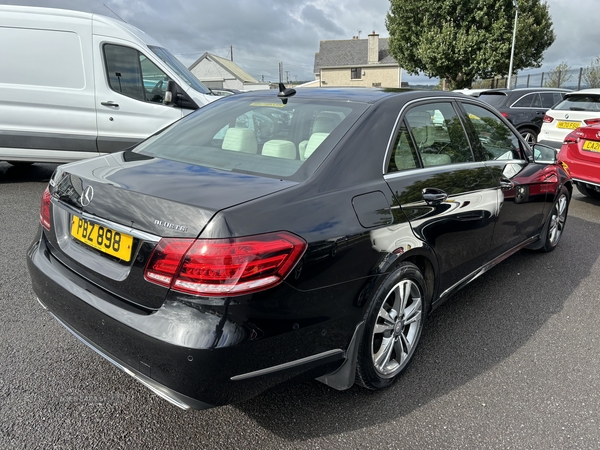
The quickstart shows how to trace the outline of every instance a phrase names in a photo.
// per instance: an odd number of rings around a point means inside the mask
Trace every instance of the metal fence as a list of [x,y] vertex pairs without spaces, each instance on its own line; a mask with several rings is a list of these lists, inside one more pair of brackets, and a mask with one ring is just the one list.
[[[600,88],[600,66],[590,66],[584,68],[565,70],[556,70],[534,74],[520,75],[513,76],[511,79],[511,88],[542,87],[557,87],[576,90],[591,88]],[[471,86],[473,89],[478,88],[507,88],[507,77],[498,77],[496,78],[475,80]]]

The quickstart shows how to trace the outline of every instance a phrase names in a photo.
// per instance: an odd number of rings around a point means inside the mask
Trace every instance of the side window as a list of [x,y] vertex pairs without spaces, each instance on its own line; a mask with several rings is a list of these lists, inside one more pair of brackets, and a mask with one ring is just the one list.
[[483,150],[483,156],[487,160],[521,159],[520,154],[520,142],[516,135],[495,115],[491,112],[479,106],[471,104],[464,103],[463,106],[467,113],[468,120],[471,122],[477,134]]
[[163,103],[166,90],[169,79],[164,72],[163,72],[152,62],[141,53],[139,55],[144,89],[146,98],[147,101],[159,103]]
[[533,98],[533,94],[529,94],[524,96],[523,97],[513,104],[513,107],[524,108],[530,108],[532,105]]
[[419,167],[419,164],[415,148],[404,121],[401,124],[400,128],[388,166],[387,172],[394,172],[404,170],[413,169]]
[[416,149],[419,154],[424,167],[428,167],[454,163],[469,162],[474,160],[463,126],[451,103],[446,101],[441,103],[433,103],[417,106],[409,110],[405,117],[415,142]]
[[533,96],[532,108],[541,108],[542,106],[542,102],[539,94],[537,93],[536,92]]
[[109,84],[112,90],[141,101],[162,103],[169,78],[153,63],[142,54],[133,48],[108,44],[104,46],[104,53]]
[[545,92],[547,93],[541,93],[542,107],[545,108],[550,108],[555,104],[559,102],[562,98],[561,94],[559,93]]

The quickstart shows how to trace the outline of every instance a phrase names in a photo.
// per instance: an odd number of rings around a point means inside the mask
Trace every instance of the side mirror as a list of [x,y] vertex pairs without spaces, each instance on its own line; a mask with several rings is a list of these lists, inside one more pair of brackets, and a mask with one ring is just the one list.
[[198,106],[195,102],[184,90],[180,88],[178,84],[173,80],[169,80],[167,84],[167,88],[165,92],[163,104],[167,106],[177,106],[184,109],[196,110],[200,108]]
[[165,92],[164,99],[163,103],[168,106],[175,104],[177,97],[177,91],[178,87],[176,82],[172,80],[169,80],[167,84],[167,88]]
[[544,164],[557,164],[557,150],[554,148],[538,143],[539,144],[534,144],[532,148],[533,152],[533,159],[535,163]]

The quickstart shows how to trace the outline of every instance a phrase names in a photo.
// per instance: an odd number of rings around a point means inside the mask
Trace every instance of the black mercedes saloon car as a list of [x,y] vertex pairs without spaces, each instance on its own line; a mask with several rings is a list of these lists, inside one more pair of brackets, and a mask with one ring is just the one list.
[[33,289],[41,305],[81,341],[159,395],[182,408],[205,408],[245,400],[284,382],[314,378],[340,391],[357,383],[369,389],[382,389],[396,380],[414,356],[427,316],[460,288],[521,248],[553,251],[564,230],[573,185],[550,147],[529,146],[516,130],[488,104],[458,93],[363,89],[281,89],[229,96],[196,111],[129,150],[57,167],[41,200],[39,231],[26,256]]

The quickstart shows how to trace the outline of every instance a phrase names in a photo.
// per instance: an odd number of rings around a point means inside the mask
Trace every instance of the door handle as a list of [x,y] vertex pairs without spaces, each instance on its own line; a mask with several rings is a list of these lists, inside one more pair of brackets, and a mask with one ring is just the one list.
[[438,205],[444,201],[448,198],[448,194],[442,190],[434,188],[426,188],[422,190],[422,196],[425,201],[428,205]]
[[106,106],[115,107],[119,107],[119,104],[117,104],[111,101],[107,102],[101,102],[101,105]]

